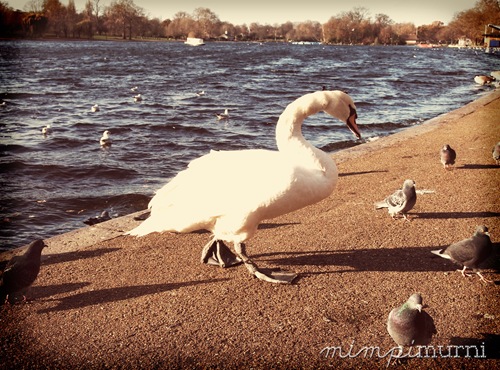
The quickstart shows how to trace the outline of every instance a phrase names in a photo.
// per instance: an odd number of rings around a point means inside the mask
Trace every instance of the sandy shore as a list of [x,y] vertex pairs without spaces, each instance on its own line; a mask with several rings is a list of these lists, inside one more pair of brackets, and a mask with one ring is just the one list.
[[[490,150],[500,139],[500,91],[496,91],[462,108],[400,133],[334,154],[341,175],[337,187],[331,196],[320,203],[267,222],[247,245],[249,254],[260,267],[277,267],[298,273],[300,277],[291,285],[274,285],[252,278],[243,266],[224,269],[203,265],[199,260],[202,246],[210,239],[208,233],[150,235],[139,239],[120,234],[138,224],[129,216],[48,239],[40,274],[29,294],[30,302],[0,308],[0,369],[25,368],[228,368],[278,369],[299,368],[385,368],[395,344],[386,332],[387,315],[393,307],[400,306],[413,292],[420,292],[438,330],[431,343],[436,352],[389,365],[401,368],[491,368],[500,364],[500,275],[489,269],[484,275],[497,282],[485,285],[477,276],[463,278],[452,263],[429,252],[470,236],[478,224],[487,224],[497,248],[500,237],[500,168],[494,165]],[[374,211],[373,204],[401,186],[406,178],[415,180],[417,189],[434,191],[420,196],[408,222],[391,219],[386,210]],[[447,143],[457,150],[458,160],[454,171],[445,171],[439,161],[439,148]],[[362,111],[359,121],[362,132]]]

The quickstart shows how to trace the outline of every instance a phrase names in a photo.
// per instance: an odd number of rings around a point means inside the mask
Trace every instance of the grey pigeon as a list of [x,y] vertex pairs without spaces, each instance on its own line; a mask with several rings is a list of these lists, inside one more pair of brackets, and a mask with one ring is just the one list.
[[388,316],[387,325],[387,329],[389,334],[399,347],[399,356],[401,355],[404,346],[424,345],[428,345],[432,339],[432,335],[437,333],[433,320],[430,315],[423,311],[422,298],[420,294],[416,293],[411,295],[405,303],[399,307],[392,309]]
[[93,225],[110,220],[111,218],[108,211],[103,211],[101,214],[101,215],[95,217],[91,217],[84,221],[83,222],[88,225]]
[[471,238],[465,239],[440,250],[435,250],[430,252],[446,259],[449,259],[463,267],[461,272],[464,277],[470,276],[465,273],[466,268],[472,269],[480,278],[483,282],[492,282],[489,280],[485,279],[479,271],[476,271],[481,265],[484,262],[491,256],[494,251],[492,242],[491,242],[487,227],[483,225],[477,227],[475,232]]
[[500,142],[499,142],[493,147],[492,152],[492,156],[495,161],[497,165],[500,165]]
[[415,181],[408,179],[404,181],[402,189],[396,191],[382,201],[375,203],[375,209],[388,208],[388,211],[392,218],[395,218],[397,214],[402,214],[405,220],[409,220],[407,213],[413,208],[416,203],[417,197],[415,186]]
[[[30,244],[26,251],[23,255],[13,257],[7,264],[2,274],[0,284],[0,304],[6,303],[7,298],[10,302],[14,302],[15,294],[25,290],[30,287],[37,277],[40,269],[41,257],[42,250],[46,245],[43,240],[36,240]],[[24,301],[26,298],[24,295]]]
[[456,158],[456,154],[455,150],[451,148],[447,143],[446,145],[445,145],[441,148],[440,153],[440,160],[446,170],[450,169],[455,163]]

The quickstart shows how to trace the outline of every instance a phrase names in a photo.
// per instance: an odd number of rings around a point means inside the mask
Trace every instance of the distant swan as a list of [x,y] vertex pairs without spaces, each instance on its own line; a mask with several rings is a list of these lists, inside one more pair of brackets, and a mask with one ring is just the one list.
[[139,102],[142,101],[142,97],[141,94],[136,94],[138,95],[134,96],[134,100],[135,102]]
[[[236,151],[213,151],[191,162],[189,166],[158,191],[149,204],[151,216],[127,234],[141,236],[154,232],[168,231],[185,233],[203,229],[210,230],[214,236],[202,251],[202,262],[210,260],[223,267],[242,261],[251,273],[260,279],[276,283],[290,283],[298,275],[291,273],[281,272],[277,274],[260,269],[247,256],[244,243],[254,235],[261,221],[277,217],[315,203],[329,196],[334,189],[339,174],[331,156],[310,144],[302,135],[301,127],[305,118],[322,110],[344,122],[357,137],[361,137],[356,123],[357,113],[352,98],[340,91],[319,91],[302,96],[287,106],[279,118],[276,129],[276,139],[278,151],[255,149]],[[233,243],[237,257],[224,245],[224,241]],[[224,254],[231,254],[226,260]]]
[[92,106],[91,109],[92,112],[99,112],[100,108],[99,108],[98,104],[96,104]]
[[110,134],[108,130],[107,130],[105,131],[104,131],[102,136],[100,139],[100,145],[104,147],[106,147],[111,146],[112,142],[112,141],[109,134]]

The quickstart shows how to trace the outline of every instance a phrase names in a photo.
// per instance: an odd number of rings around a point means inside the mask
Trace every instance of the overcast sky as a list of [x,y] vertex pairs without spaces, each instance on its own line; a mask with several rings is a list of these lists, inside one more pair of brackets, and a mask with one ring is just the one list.
[[[226,21],[235,25],[248,24],[255,22],[262,24],[280,24],[288,21],[297,22],[310,20],[325,23],[331,17],[345,11],[349,11],[356,7],[363,7],[367,9],[372,17],[380,13],[386,14],[397,23],[411,22],[418,26],[424,24],[429,24],[437,20],[446,24],[451,21],[455,13],[475,7],[476,0],[355,0],[348,1],[330,0],[305,0],[301,1],[291,0],[252,0],[248,1],[226,0],[184,0],[180,1],[158,0],[135,0],[134,3],[145,10],[146,14],[151,18],[172,19],[177,12],[184,11],[190,14],[198,7],[208,8],[218,16],[221,21]],[[4,0],[13,8],[23,10],[29,0]],[[82,11],[87,0],[75,0],[77,11]],[[100,0],[100,4],[104,7],[110,4],[113,0]],[[67,5],[68,0],[61,0],[62,4]]]

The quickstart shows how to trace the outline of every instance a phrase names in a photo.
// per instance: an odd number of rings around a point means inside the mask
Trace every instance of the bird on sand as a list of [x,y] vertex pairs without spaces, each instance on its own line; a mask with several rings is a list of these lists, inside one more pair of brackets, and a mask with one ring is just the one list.
[[96,104],[92,106],[91,109],[92,112],[99,112],[100,110],[99,106],[97,105],[99,104]]
[[401,356],[404,346],[411,346],[428,345],[431,341],[432,335],[437,333],[432,317],[423,310],[422,297],[418,292],[410,296],[406,302],[399,307],[392,309],[388,316],[387,325],[387,330],[389,334],[399,347],[399,352],[398,356]]
[[492,282],[489,280],[485,279],[478,269],[480,268],[482,263],[486,261],[494,252],[494,250],[487,227],[483,225],[477,227],[475,232],[471,238],[465,239],[455,243],[443,249],[431,251],[433,253],[443,258],[452,260],[455,263],[462,266],[461,274],[465,277],[469,276],[466,272],[467,268],[472,269],[480,278],[484,282]]
[[477,84],[482,85],[488,85],[495,81],[495,78],[491,76],[482,75],[478,75],[474,77],[474,80]]
[[375,208],[378,209],[384,208],[388,208],[388,211],[392,218],[394,218],[399,214],[401,214],[405,220],[410,220],[407,214],[414,206],[416,203],[417,197],[414,180],[408,179],[404,181],[402,189],[398,189],[392,194],[387,197],[383,200],[375,203]]
[[218,120],[224,120],[229,118],[229,114],[228,109],[225,109],[224,113],[216,113],[216,116]]
[[500,142],[499,142],[493,147],[492,152],[492,156],[495,161],[497,165],[500,165]]
[[1,276],[0,287],[0,305],[8,301],[12,303],[14,302],[16,293],[22,292],[25,300],[24,292],[30,287],[37,277],[40,269],[41,257],[41,253],[43,248],[47,247],[43,240],[39,239],[31,243],[24,254],[19,256],[14,256],[6,265]]
[[107,147],[111,146],[112,142],[111,138],[110,137],[110,133],[107,129],[106,131],[104,131],[102,136],[100,139],[100,145],[103,147]]
[[[302,123],[308,116],[323,111],[344,122],[357,138],[361,138],[356,122],[357,115],[355,104],[350,96],[340,91],[318,91],[300,97],[288,105],[280,116],[276,128],[276,139],[278,151],[258,149],[234,151],[214,151],[194,160],[165,186],[159,190],[149,203],[150,217],[126,234],[141,236],[154,232],[164,231],[185,233],[203,229],[212,232],[212,238],[202,251],[202,261],[218,260],[218,256],[229,253],[234,256],[227,261],[218,261],[219,266],[228,266],[233,262],[241,260],[252,275],[265,281],[276,283],[291,283],[297,274],[282,272],[276,273],[259,268],[247,255],[245,244],[256,232],[261,222],[296,210],[315,203],[329,196],[334,190],[338,177],[337,167],[331,156],[315,147],[304,138],[301,131]],[[236,252],[235,256],[223,242],[232,243]]]
[[104,210],[99,216],[89,218],[84,221],[83,222],[88,225],[93,225],[107,221],[111,219],[111,216],[110,216],[108,211]]
[[455,164],[456,156],[456,151],[453,149],[447,144],[441,148],[440,153],[440,160],[446,170],[449,170]]

